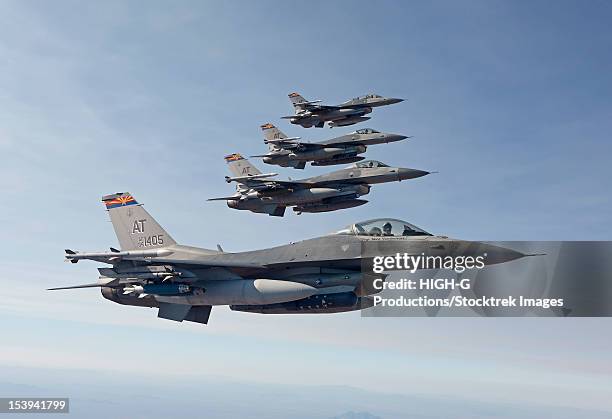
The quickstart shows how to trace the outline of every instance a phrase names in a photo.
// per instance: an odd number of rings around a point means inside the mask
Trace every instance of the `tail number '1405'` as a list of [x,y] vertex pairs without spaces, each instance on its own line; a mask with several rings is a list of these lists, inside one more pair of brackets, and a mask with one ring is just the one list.
[[139,237],[138,242],[138,246],[141,247],[145,247],[161,245],[164,243],[162,234],[158,234],[160,235],[155,235],[143,237]]

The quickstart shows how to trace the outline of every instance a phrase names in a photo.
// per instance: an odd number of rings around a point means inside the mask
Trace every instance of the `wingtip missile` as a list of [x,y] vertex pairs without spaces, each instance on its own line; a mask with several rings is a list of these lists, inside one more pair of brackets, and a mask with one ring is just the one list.
[[304,101],[297,104],[301,105],[308,105],[320,103],[323,101],[319,99],[315,100],[309,101]]
[[230,196],[226,197],[222,197],[212,198],[208,198],[207,201],[236,201],[241,199],[241,196]]
[[82,259],[110,261],[121,259],[127,259],[157,257],[161,257],[168,256],[174,253],[172,250],[163,248],[143,250],[139,250],[119,251],[113,248],[110,252],[102,252],[82,253],[66,250],[65,259],[73,263],[76,263]]
[[226,183],[230,183],[234,181],[238,182],[251,179],[259,179],[271,177],[278,176],[278,173],[269,173],[265,174],[261,174],[242,176],[235,177],[225,176]]
[[293,142],[301,139],[301,137],[286,137],[288,138],[268,139],[264,139],[264,143],[267,144],[271,144],[289,142]]

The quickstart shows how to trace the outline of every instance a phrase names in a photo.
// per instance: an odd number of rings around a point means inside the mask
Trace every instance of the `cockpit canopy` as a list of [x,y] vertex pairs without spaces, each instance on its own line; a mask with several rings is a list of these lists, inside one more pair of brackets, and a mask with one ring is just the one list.
[[359,134],[370,134],[379,133],[381,132],[370,128],[363,128],[365,129],[360,129],[356,130],[356,133]]
[[354,100],[361,100],[373,98],[382,98],[382,96],[375,94],[366,94],[368,95],[359,96],[353,99]]
[[410,223],[398,219],[386,218],[378,218],[352,224],[334,234],[358,235],[363,236],[384,236],[389,237],[412,236],[431,236],[431,234]]
[[370,168],[385,167],[389,167],[388,165],[379,161],[375,160],[363,160],[365,161],[361,161],[354,164],[354,167],[359,168]]

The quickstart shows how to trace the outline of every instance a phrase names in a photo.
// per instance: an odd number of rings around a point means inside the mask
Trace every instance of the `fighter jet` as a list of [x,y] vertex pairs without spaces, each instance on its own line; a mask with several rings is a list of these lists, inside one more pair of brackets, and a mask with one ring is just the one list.
[[290,138],[271,123],[260,125],[264,135],[264,143],[268,145],[270,151],[266,154],[253,156],[250,157],[261,157],[265,163],[285,167],[292,167],[298,169],[304,169],[307,162],[311,162],[311,166],[322,166],[351,163],[363,160],[365,158],[357,155],[364,153],[369,145],[379,144],[400,141],[410,137],[404,135],[385,133],[368,128],[356,130],[355,132],[327,140],[315,143],[299,141],[301,137],[294,137]]
[[337,105],[325,105],[319,104],[322,100],[309,101],[305,100],[300,94],[294,92],[288,95],[295,109],[295,114],[291,116],[284,116],[283,119],[289,119],[292,124],[300,125],[305,128],[309,128],[313,127],[322,128],[327,121],[330,128],[334,127],[351,125],[371,119],[363,115],[371,113],[373,108],[398,103],[403,101],[403,99],[393,98],[385,98],[379,95],[373,94],[369,94],[357,97]]
[[97,268],[100,274],[98,282],[50,289],[71,289],[99,287],[104,298],[123,305],[159,308],[157,317],[180,322],[185,321],[207,324],[213,306],[229,305],[232,310],[255,313],[336,313],[363,309],[373,305],[371,295],[381,291],[373,286],[368,269],[362,269],[377,256],[391,256],[399,253],[449,255],[486,254],[485,264],[501,263],[524,257],[522,253],[489,244],[450,239],[444,236],[435,236],[407,222],[394,219],[377,219],[353,224],[335,233],[286,245],[259,250],[233,253],[225,252],[220,248],[212,250],[178,244],[135,199],[130,193],[116,193],[101,198],[108,212],[121,248],[105,252],[89,253],[66,250],[65,260],[76,264],[79,260],[92,260],[109,266]]
[[231,209],[247,210],[257,213],[266,213],[272,216],[284,216],[286,207],[291,206],[298,215],[304,212],[313,213],[332,211],[360,206],[369,201],[358,198],[369,193],[372,184],[418,178],[431,173],[426,171],[408,168],[390,167],[382,162],[371,160],[356,163],[348,168],[322,175],[299,180],[280,180],[270,179],[278,173],[263,174],[246,159],[239,154],[235,153],[224,157],[234,177],[226,176],[226,183],[237,182],[236,193],[232,196],[208,199],[211,201],[224,200]]

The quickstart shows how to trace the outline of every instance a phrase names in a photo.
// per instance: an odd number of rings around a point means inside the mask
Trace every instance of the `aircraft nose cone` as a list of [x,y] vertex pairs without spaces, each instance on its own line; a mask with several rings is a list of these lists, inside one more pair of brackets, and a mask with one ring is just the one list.
[[394,104],[399,103],[404,101],[403,99],[397,98],[391,98],[387,99],[388,104]]
[[520,252],[507,248],[499,246],[487,244],[482,244],[481,251],[485,254],[486,252],[485,264],[488,265],[503,263],[511,261],[525,257],[526,255]]
[[407,136],[396,134],[391,134],[387,136],[387,142],[394,142],[403,140],[409,137]]
[[418,178],[427,175],[431,173],[426,171],[416,169],[404,168],[399,168],[398,171],[398,176],[400,181],[402,180]]

